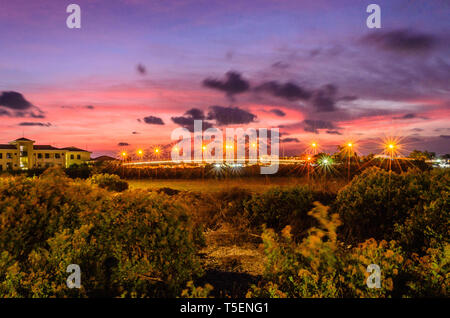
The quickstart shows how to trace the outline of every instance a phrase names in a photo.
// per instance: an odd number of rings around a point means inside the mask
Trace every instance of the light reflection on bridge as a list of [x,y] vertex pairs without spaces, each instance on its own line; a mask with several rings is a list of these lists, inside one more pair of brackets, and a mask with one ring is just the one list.
[[193,160],[195,159],[181,161],[167,160],[143,161],[129,162],[125,162],[121,165],[128,166],[153,165],[181,165],[185,164],[204,165],[210,164],[231,165],[235,164],[248,165],[252,165],[259,164],[263,165],[274,164],[294,164],[305,163],[308,161],[303,159],[283,159],[268,159],[264,160],[258,159],[246,159],[226,160],[221,161],[215,160]]

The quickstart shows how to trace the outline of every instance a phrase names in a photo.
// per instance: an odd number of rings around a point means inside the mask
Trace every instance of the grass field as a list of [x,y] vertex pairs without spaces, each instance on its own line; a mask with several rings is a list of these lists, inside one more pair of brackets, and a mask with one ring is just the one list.
[[[305,178],[283,177],[270,177],[266,178],[262,177],[254,178],[249,177],[245,178],[236,178],[219,180],[211,179],[156,179],[134,180],[127,180],[131,189],[157,189],[165,187],[183,191],[204,192],[216,192],[226,190],[235,187],[244,188],[254,192],[262,192],[273,186],[288,187],[299,185],[304,185],[308,184],[308,180]],[[327,180],[314,180],[309,184],[316,189],[320,189],[336,191],[345,185],[345,181],[329,179]]]

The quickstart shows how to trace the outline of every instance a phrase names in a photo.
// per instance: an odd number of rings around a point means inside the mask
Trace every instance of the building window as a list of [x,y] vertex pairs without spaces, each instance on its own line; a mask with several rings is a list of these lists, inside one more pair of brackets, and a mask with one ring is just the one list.
[[70,159],[74,159],[74,155],[72,155],[74,154],[70,155]]
[[79,155],[77,155],[77,159],[81,159],[81,156]]
[[7,153],[6,156],[7,159],[12,159],[12,154],[11,153]]
[[0,163],[0,171],[3,171],[3,167]]
[[3,159],[3,155],[4,154],[0,153],[0,159]]
[[49,153],[45,153],[45,159],[49,159],[50,158],[50,154]]
[[6,168],[9,170],[13,169],[12,168],[12,164],[13,163],[9,162],[6,164]]
[[38,153],[37,157],[39,158],[37,159],[42,159],[42,154],[40,153]]
[[60,159],[60,154],[56,153],[55,156],[56,159]]

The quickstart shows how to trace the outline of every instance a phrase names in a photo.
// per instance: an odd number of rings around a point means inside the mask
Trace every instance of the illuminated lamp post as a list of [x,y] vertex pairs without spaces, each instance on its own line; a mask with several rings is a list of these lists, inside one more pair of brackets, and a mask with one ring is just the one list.
[[353,144],[350,142],[347,143],[348,160],[348,182],[350,182],[350,169],[351,157],[353,153]]

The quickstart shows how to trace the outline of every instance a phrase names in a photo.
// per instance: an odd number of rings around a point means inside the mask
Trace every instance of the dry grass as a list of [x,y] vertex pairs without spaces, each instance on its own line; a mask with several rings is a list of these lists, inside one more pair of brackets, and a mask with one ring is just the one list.
[[[212,179],[161,179],[127,180],[131,189],[157,189],[165,187],[183,191],[204,192],[209,192],[209,193],[222,191],[237,187],[250,190],[253,192],[264,192],[269,188],[274,186],[289,187],[308,184],[307,178],[289,177],[247,177],[245,178],[236,178],[220,180]],[[318,190],[336,191],[345,185],[345,180],[339,179],[322,179],[312,181],[309,183],[313,189]]]
[[208,283],[215,286],[215,297],[244,297],[251,284],[256,284],[260,278],[264,271],[265,257],[259,236],[248,233],[244,233],[233,228],[227,224],[223,224],[219,229],[205,232],[206,240],[206,247],[200,251],[202,261],[206,274],[199,282],[201,284]]

